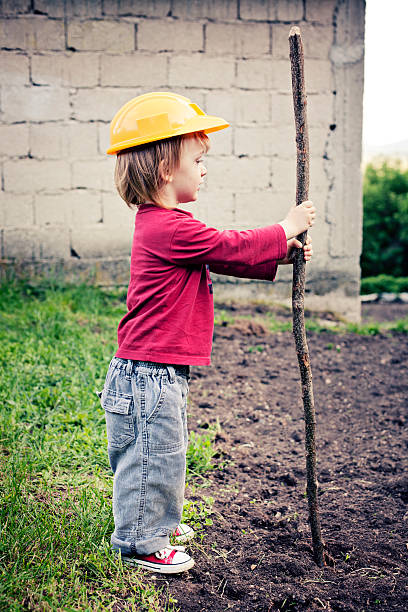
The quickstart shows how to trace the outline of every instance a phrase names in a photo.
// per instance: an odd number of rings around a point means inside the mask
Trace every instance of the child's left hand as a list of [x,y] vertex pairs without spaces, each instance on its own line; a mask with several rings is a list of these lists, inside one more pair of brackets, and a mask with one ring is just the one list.
[[[278,261],[278,265],[287,264],[292,264],[294,259],[294,255],[297,248],[302,248],[301,242],[295,238],[293,238],[287,241],[287,254],[285,258]],[[311,237],[308,235],[306,239],[305,245],[303,247],[304,255],[304,259],[306,262],[311,260],[313,254],[312,241]]]

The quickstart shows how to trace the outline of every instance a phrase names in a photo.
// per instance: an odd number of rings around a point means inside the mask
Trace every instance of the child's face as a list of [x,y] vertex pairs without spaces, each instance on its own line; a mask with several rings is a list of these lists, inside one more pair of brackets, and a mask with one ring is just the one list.
[[202,143],[197,139],[191,137],[184,140],[182,145],[180,161],[180,165],[173,173],[168,184],[174,199],[175,206],[181,203],[185,203],[193,201],[197,199],[200,186],[203,182],[204,176],[208,173],[203,161],[204,149]]

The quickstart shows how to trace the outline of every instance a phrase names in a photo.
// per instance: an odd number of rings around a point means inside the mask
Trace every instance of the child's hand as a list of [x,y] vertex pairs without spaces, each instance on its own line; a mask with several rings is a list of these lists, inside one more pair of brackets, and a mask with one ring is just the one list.
[[[288,240],[288,248],[286,257],[283,259],[278,261],[278,265],[287,264],[292,264],[294,259],[295,251],[297,249],[302,248],[301,242],[295,238],[291,238],[293,239]],[[311,237],[307,236],[305,244],[303,247],[304,259],[306,262],[311,260],[313,254],[312,241]]]
[[316,216],[316,209],[311,201],[306,201],[297,206],[292,206],[284,219],[280,224],[284,229],[287,239],[293,238],[313,226]]

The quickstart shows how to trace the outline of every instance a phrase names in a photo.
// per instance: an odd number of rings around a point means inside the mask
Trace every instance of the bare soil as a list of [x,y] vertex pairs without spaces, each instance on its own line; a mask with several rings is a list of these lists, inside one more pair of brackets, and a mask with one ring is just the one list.
[[[407,446],[407,377],[408,337],[403,334],[368,336],[307,333],[312,364],[317,422],[317,448],[322,529],[326,547],[333,560],[333,565],[320,568],[313,562],[305,487],[304,426],[297,361],[291,332],[269,334],[255,319],[262,307],[242,307],[228,306],[233,317],[252,314],[253,318],[216,327],[212,366],[192,369],[190,429],[200,430],[219,420],[220,428],[216,441],[219,453],[218,468],[209,474],[208,488],[195,493],[215,496],[213,527],[207,528],[204,540],[190,548],[197,564],[191,571],[166,581],[182,612],[331,610],[340,612],[374,610],[403,612],[408,609],[407,583],[408,501]],[[408,315],[408,306],[399,304],[371,304],[364,306],[363,319],[390,320]],[[291,315],[281,310],[277,315],[283,318]],[[194,492],[187,490],[188,498],[194,498]]]

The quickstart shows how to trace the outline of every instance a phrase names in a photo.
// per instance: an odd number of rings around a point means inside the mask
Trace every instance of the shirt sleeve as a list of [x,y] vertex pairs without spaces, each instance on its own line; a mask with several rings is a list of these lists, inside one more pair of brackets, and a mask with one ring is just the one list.
[[265,280],[274,281],[276,274],[278,265],[276,261],[272,261],[268,263],[253,266],[243,265],[213,264],[209,266],[211,272],[219,274],[256,280]]
[[[267,268],[272,263],[286,256],[287,248],[286,236],[282,226],[278,224],[244,231],[232,230],[221,231],[207,226],[193,217],[187,217],[178,223],[170,242],[168,259],[178,265],[192,265],[207,264],[216,272],[214,265],[221,265],[228,266],[229,274],[238,276],[245,272],[243,267],[251,267],[266,266],[262,273],[266,273]],[[261,267],[257,270],[261,274]]]

